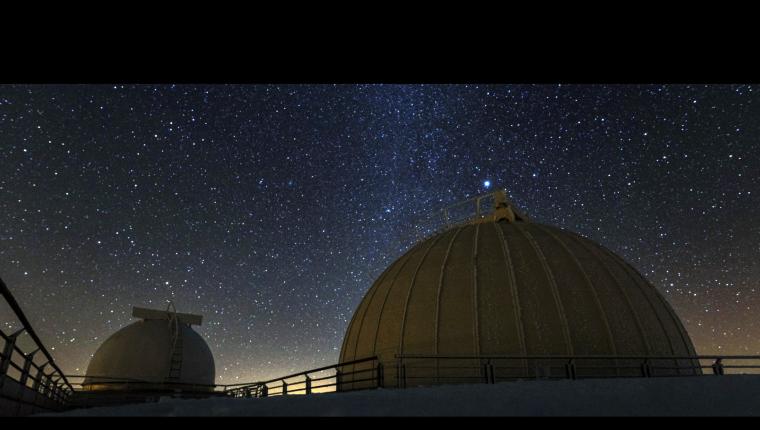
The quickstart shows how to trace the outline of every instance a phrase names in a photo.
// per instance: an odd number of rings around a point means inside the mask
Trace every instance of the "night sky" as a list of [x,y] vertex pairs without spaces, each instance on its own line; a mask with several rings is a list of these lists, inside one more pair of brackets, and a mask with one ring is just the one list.
[[[132,321],[132,305],[163,308],[171,299],[179,311],[203,314],[205,323],[196,329],[207,339],[216,360],[218,384],[250,381],[336,363],[347,322],[375,277],[415,241],[409,230],[415,219],[438,208],[502,186],[533,220],[579,232],[618,253],[655,284],[681,317],[700,354],[760,354],[760,228],[760,89],[742,85],[276,85],[206,86],[184,85],[54,85],[1,86],[0,96],[0,273],[64,372],[83,375],[91,355],[106,337]],[[0,305],[0,323],[5,331],[17,325],[4,303]]]

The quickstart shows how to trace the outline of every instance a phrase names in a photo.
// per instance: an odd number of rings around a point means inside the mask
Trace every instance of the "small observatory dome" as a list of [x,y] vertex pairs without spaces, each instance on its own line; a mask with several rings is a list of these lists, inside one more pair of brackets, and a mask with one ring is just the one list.
[[[377,355],[384,367],[386,387],[396,384],[397,355],[465,357],[514,356],[576,356],[656,357],[695,356],[695,350],[687,333],[676,314],[656,288],[620,257],[597,243],[569,231],[533,222],[513,207],[502,191],[494,194],[495,208],[492,213],[453,227],[420,242],[389,266],[370,288],[356,310],[345,335],[340,356],[340,363]],[[439,382],[445,366],[463,368],[450,370],[448,382],[468,375],[464,367],[475,366],[474,375],[481,371],[472,362],[436,360],[409,362],[405,376],[412,383],[429,384]],[[613,376],[641,376],[638,362],[614,359],[595,363],[613,367],[599,373]],[[530,376],[536,367],[527,360],[501,361],[503,367],[514,366],[512,373],[504,370],[504,377]],[[351,378],[346,374],[341,389],[354,389]],[[346,368],[346,373],[361,370],[362,365]],[[436,366],[434,380],[429,366]]]
[[133,316],[142,319],[121,329],[105,340],[95,353],[89,364],[83,386],[84,390],[150,390],[179,389],[193,391],[211,391],[215,382],[215,365],[211,351],[202,337],[192,329],[190,325],[201,325],[202,316],[134,307]]

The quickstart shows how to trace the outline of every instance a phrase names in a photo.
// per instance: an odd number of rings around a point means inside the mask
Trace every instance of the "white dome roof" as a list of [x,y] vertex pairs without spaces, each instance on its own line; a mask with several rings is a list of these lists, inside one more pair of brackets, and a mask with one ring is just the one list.
[[[88,389],[124,389],[155,388],[157,384],[164,386],[175,384],[188,384],[211,385],[215,384],[215,366],[212,354],[204,339],[187,324],[180,322],[176,326],[181,333],[176,355],[174,353],[174,339],[172,323],[165,319],[149,319],[135,322],[121,329],[105,340],[95,353],[89,364],[83,384]],[[174,366],[174,375],[172,371],[172,359],[179,359],[180,364]]]

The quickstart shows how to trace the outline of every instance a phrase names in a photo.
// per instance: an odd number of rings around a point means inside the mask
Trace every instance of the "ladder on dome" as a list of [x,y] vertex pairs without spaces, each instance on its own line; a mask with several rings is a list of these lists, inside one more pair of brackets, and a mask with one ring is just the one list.
[[183,354],[183,337],[179,319],[177,315],[176,310],[172,302],[171,301],[167,307],[167,311],[169,315],[169,324],[171,335],[171,339],[172,345],[170,363],[168,375],[166,379],[167,382],[177,382],[180,380],[181,374]]

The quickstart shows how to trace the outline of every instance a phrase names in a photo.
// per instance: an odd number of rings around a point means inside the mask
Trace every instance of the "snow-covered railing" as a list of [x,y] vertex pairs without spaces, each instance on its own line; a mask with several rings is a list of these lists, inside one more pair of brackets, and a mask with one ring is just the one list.
[[[74,390],[37,335],[5,283],[0,278],[0,293],[20,324],[16,330],[9,334],[0,329],[0,416],[25,415],[45,410],[62,410]],[[24,352],[20,343],[30,343],[26,338],[31,339],[31,352]]]
[[[383,367],[376,356],[355,360],[309,370],[260,382],[245,384],[228,385],[225,389],[226,394],[233,397],[263,397],[294,394],[310,394],[340,390],[347,391],[342,382],[343,379],[348,378],[353,382],[366,384],[373,388],[382,387],[383,375]],[[364,365],[358,370],[356,365]],[[347,370],[350,365],[351,369]]]
[[522,379],[559,379],[641,377],[719,375],[752,373],[760,375],[760,356],[752,355],[659,356],[589,355],[584,356],[558,355],[492,356],[424,355],[398,355],[395,367],[397,387],[405,387],[409,385],[422,385],[430,383],[493,383],[504,381]]

